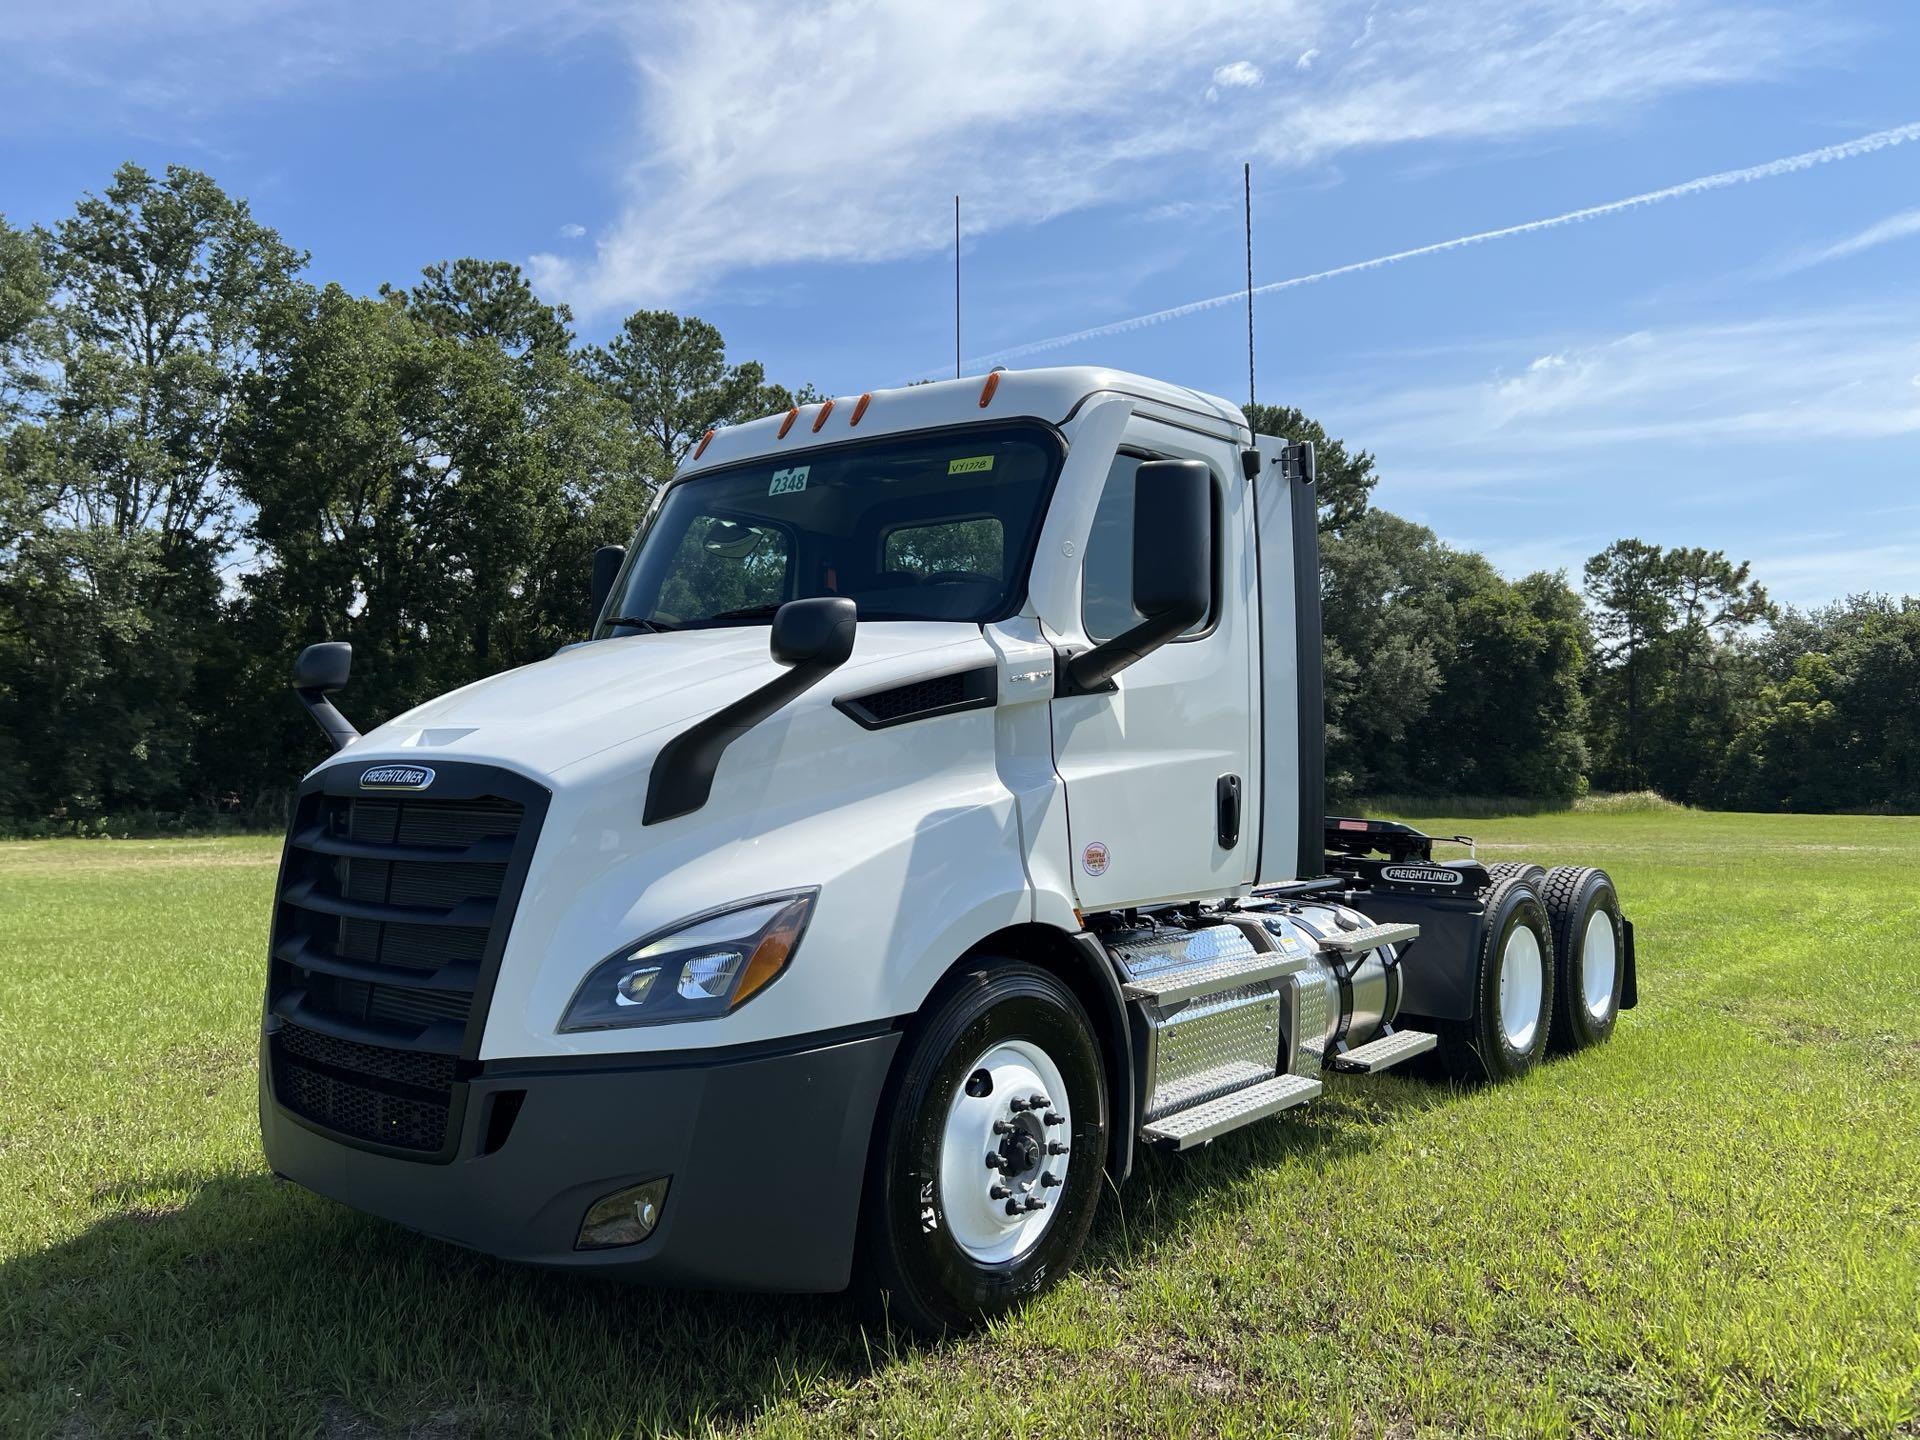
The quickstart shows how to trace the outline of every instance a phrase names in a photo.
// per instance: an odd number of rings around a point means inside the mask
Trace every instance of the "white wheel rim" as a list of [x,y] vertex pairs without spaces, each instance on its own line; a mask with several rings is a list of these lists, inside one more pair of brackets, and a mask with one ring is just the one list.
[[1502,953],[1498,988],[1499,1022],[1506,1041],[1515,1051],[1525,1052],[1530,1049],[1541,1021],[1541,1010],[1544,993],[1544,970],[1539,942],[1531,928],[1523,924],[1515,927],[1508,937]]
[[[950,1105],[941,1140],[939,1175],[941,1207],[952,1239],[970,1258],[983,1263],[1001,1263],[1020,1257],[1038,1243],[1058,1209],[1070,1163],[1071,1111],[1064,1076],[1048,1054],[1029,1040],[1000,1041],[973,1061]],[[983,1070],[991,1082],[985,1095],[968,1094],[967,1081]],[[1030,1103],[1037,1095],[1049,1103],[1037,1112]],[[1002,1169],[988,1166],[988,1155],[1001,1156]],[[1048,1154],[1049,1144],[1062,1146],[1064,1153]],[[1012,1128],[996,1132],[996,1123]]]
[[1611,1008],[1617,967],[1616,941],[1610,915],[1604,909],[1596,909],[1589,918],[1582,942],[1581,959],[1584,1003],[1590,1015],[1596,1020],[1605,1020]]

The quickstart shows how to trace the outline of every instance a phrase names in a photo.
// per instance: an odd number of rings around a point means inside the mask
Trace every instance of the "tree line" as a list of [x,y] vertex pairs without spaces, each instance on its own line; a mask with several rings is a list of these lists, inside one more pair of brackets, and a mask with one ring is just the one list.
[[[320,743],[285,691],[289,658],[307,642],[346,637],[357,647],[353,712],[369,721],[481,676],[540,658],[586,631],[591,551],[630,538],[658,483],[704,430],[809,401],[750,362],[732,363],[714,326],[662,310],[633,313],[605,345],[581,343],[566,306],[546,304],[511,263],[456,258],[369,297],[303,279],[307,259],[203,173],[176,166],[157,176],[129,163],[52,228],[0,226],[0,825],[17,833],[161,828],[222,815],[270,823]],[[1812,613],[1776,610],[1743,567],[1716,553],[1619,542],[1587,564],[1581,595],[1557,573],[1506,580],[1487,562],[1372,504],[1375,464],[1294,410],[1260,408],[1258,429],[1317,442],[1321,459],[1330,774],[1335,790],[1567,798],[1587,788],[1654,788],[1685,801],[1772,809],[1920,805],[1910,699],[1920,692],[1920,605],[1868,596]]]

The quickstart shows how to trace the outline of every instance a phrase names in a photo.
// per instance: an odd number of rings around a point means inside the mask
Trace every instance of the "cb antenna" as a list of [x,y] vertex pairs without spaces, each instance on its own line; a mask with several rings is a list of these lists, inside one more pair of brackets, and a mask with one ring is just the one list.
[[1254,323],[1253,263],[1251,235],[1251,205],[1250,162],[1243,162],[1243,183],[1245,226],[1248,366],[1249,390],[1249,421],[1255,404]]
[[955,349],[955,379],[961,378],[961,341],[960,318],[961,314],[960,267],[961,260],[960,251],[961,236],[960,225],[960,195],[954,196],[954,230],[955,240],[954,263],[954,327]]

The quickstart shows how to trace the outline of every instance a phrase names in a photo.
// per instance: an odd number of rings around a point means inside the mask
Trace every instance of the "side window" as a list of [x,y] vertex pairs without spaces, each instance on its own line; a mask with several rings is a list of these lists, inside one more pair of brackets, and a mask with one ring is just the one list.
[[[1083,618],[1088,635],[1097,642],[1113,638],[1145,619],[1132,605],[1134,477],[1145,455],[1122,453],[1116,456],[1094,516],[1083,561]],[[1210,605],[1208,613],[1184,635],[1200,634],[1214,622]],[[1218,531],[1217,500],[1215,526]]]
[[700,515],[689,525],[668,572],[656,612],[663,618],[681,622],[711,618],[725,612],[781,603],[787,596],[791,553],[789,536],[777,527],[745,524],[713,515]]
[[886,533],[882,548],[882,572],[912,574],[921,578],[942,573],[970,578],[985,577],[997,580],[1004,578],[1005,536],[1000,519],[989,516],[951,520],[929,525],[897,528]]

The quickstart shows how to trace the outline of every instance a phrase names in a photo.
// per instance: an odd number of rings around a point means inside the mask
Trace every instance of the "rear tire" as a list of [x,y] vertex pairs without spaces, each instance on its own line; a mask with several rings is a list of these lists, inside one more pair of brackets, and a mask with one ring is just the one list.
[[1549,1045],[1558,1054],[1602,1043],[1610,1037],[1618,1017],[1624,984],[1626,950],[1623,917],[1614,885],[1605,871],[1591,867],[1562,866],[1550,872],[1543,890],[1552,925],[1556,971],[1556,991]]
[[1466,1021],[1440,1025],[1438,1050],[1444,1067],[1455,1079],[1490,1082],[1515,1079],[1533,1069],[1545,1052],[1552,1020],[1555,971],[1549,912],[1527,876],[1510,874],[1489,892],[1475,963],[1473,1015]]
[[1108,1103],[1099,1044],[1085,1011],[1071,991],[1051,973],[1025,963],[982,959],[938,991],[907,1037],[895,1078],[882,1103],[869,1167],[856,1284],[872,1319],[929,1337],[972,1328],[1040,1294],[1073,1264],[1084,1245],[1102,1190],[1108,1131]]
[[1543,892],[1548,873],[1544,867],[1532,862],[1504,861],[1487,866],[1490,879],[1489,889],[1517,876],[1526,878],[1538,892]]

